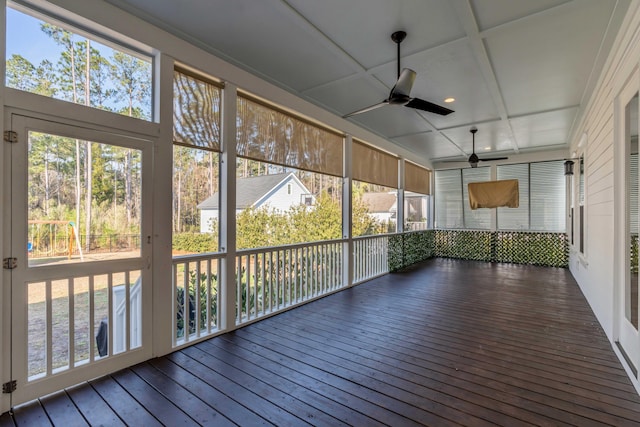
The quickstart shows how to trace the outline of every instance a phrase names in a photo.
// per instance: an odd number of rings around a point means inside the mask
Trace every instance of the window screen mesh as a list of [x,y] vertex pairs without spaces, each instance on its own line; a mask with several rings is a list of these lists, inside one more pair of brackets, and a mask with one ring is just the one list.
[[221,88],[215,85],[177,70],[174,73],[173,122],[173,139],[175,143],[190,146],[207,149],[211,151],[220,151],[220,128]]
[[239,95],[237,109],[237,135],[236,152],[238,156],[269,163],[336,176],[342,176],[343,168],[343,140],[342,136],[283,112]]

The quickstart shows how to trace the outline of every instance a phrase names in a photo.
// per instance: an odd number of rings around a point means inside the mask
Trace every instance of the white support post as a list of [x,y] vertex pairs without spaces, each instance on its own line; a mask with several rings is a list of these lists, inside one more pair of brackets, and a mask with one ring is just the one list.
[[354,271],[354,262],[353,258],[354,248],[352,230],[352,139],[351,135],[347,135],[344,140],[343,173],[343,194],[342,213],[343,211],[342,225],[343,239],[346,239],[343,245],[343,285],[349,287],[353,285]]
[[[0,382],[4,383],[10,380],[11,370],[10,324],[11,306],[11,291],[10,270],[3,270],[0,276]],[[5,187],[5,176],[10,170],[10,160],[8,154],[7,144],[3,142],[0,151],[0,201],[2,201],[2,208],[0,208],[0,252],[0,258],[10,257],[10,229],[9,218],[11,202],[9,193]],[[0,398],[0,414],[10,410],[10,403],[9,394],[2,394]],[[0,52],[5,56],[5,31],[1,31],[0,36]],[[4,91],[0,88],[0,117],[4,118]],[[2,7],[0,13],[0,22],[6,22],[6,1],[1,1]],[[5,75],[6,62],[2,61],[0,65],[0,71]],[[7,130],[4,120],[0,124],[0,134]]]
[[221,273],[219,277],[219,291],[221,295],[220,320],[220,329],[227,331],[235,329],[236,325],[236,243],[236,124],[237,102],[237,88],[230,84],[226,84],[222,94],[222,146],[220,172],[220,197],[219,228],[220,250],[226,254],[221,263]]
[[[159,98],[154,101],[154,117],[161,124],[159,138],[155,142],[153,154],[153,177],[150,191],[154,193],[152,219],[153,223],[152,252],[152,269],[151,274],[153,287],[152,294],[153,355],[159,356],[172,352],[172,337],[168,331],[172,331],[175,321],[172,315],[172,289],[173,285],[172,280],[172,192],[167,190],[173,188],[173,148],[172,144],[173,128],[173,79],[174,59],[166,55],[159,55],[155,62],[155,92]],[[144,324],[143,330],[148,331],[151,325]],[[151,288],[143,284],[146,289]]]
[[[495,232],[497,229],[497,208],[494,208],[490,210],[490,217],[491,231]],[[490,180],[493,181],[497,180],[497,165],[491,165],[490,172]]]
[[404,183],[405,173],[405,160],[401,158],[398,161],[398,182],[397,197],[396,220],[396,230],[399,234],[404,232],[404,189],[405,181]]

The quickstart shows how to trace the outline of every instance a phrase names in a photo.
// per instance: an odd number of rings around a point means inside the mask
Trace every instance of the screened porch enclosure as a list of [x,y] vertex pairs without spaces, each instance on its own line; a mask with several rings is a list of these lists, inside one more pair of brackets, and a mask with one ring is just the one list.
[[[564,175],[564,152],[528,153],[484,167],[435,168],[425,153],[418,154],[305,102],[182,41],[165,35],[157,43],[142,33],[98,25],[59,6],[71,1],[6,3],[6,19],[38,35],[56,59],[31,57],[29,51],[8,55],[3,95],[5,140],[0,178],[2,251],[5,257],[0,324],[0,375],[5,392],[0,397],[0,425],[61,424],[149,425],[183,423],[355,425],[638,424],[637,369],[631,376],[580,291],[568,268],[587,267],[587,165],[582,152],[574,176]],[[638,328],[638,155],[632,152],[628,165],[626,265],[625,311],[634,334]],[[519,181],[519,208],[471,209],[468,184],[508,179]],[[7,35],[6,46],[23,46],[15,34]]]

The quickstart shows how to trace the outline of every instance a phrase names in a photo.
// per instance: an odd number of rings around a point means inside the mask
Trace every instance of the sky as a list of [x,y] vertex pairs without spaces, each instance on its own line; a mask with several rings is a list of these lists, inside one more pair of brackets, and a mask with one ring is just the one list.
[[[36,67],[45,59],[50,61],[55,67],[61,56],[63,48],[41,30],[41,25],[43,21],[18,11],[7,6],[6,13],[6,59],[8,59],[14,54],[20,55],[26,59]],[[92,40],[91,47],[98,50],[103,57],[107,58],[111,58],[115,51],[110,47]],[[87,39],[83,36],[75,35],[74,40],[79,42]],[[123,106],[116,102],[110,106],[117,110]],[[150,109],[150,106],[142,106],[143,109]],[[146,111],[149,116],[151,111]]]
[[28,15],[18,12],[11,8],[7,8],[6,29],[6,58],[10,58],[14,54],[20,54],[35,65],[37,65],[44,59],[48,59],[55,63],[60,53],[60,47],[56,45],[54,41],[48,37],[41,31],[40,26],[41,21]]

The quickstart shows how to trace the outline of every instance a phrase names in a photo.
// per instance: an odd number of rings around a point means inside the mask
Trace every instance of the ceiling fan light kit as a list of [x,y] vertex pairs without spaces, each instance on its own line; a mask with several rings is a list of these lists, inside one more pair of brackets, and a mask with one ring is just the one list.
[[479,158],[475,152],[475,135],[478,131],[477,127],[473,126],[470,130],[472,134],[472,153],[469,158],[468,161],[472,168],[477,168],[479,161],[488,161],[505,160],[509,157],[503,157],[483,158]]
[[397,44],[397,81],[391,90],[388,98],[379,103],[355,111],[342,116],[345,118],[360,114],[388,105],[399,105],[440,115],[447,115],[455,111],[419,98],[411,98],[410,93],[416,77],[416,72],[408,68],[400,69],[400,45],[407,35],[405,31],[396,31],[391,36],[392,41]]

